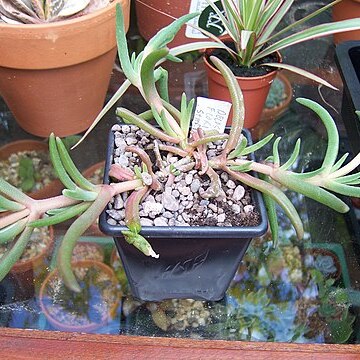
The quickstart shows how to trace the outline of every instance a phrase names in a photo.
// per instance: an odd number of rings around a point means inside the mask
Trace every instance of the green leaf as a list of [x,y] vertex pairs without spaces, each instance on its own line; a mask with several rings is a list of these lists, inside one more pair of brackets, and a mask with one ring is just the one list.
[[242,172],[246,172],[251,171],[251,166],[253,162],[254,161],[248,161],[240,165],[236,165],[230,166],[230,169],[235,171]]
[[76,184],[71,179],[62,163],[59,153],[55,137],[56,136],[52,133],[49,138],[49,145],[50,157],[54,168],[56,172],[58,177],[63,184],[66,188],[72,190],[76,188]]
[[279,143],[281,139],[281,137],[279,137],[274,141],[273,148],[273,161],[274,165],[279,166],[280,164],[280,160],[278,148]]
[[65,146],[61,140],[61,139],[57,137],[56,140],[58,150],[60,158],[65,169],[71,178],[79,187],[87,190],[92,191],[96,189],[96,188],[97,187],[84,177],[76,167],[69,154]]
[[270,142],[274,135],[275,134],[269,134],[268,136],[252,145],[249,146],[241,152],[241,155],[247,155],[258,150],[264,146],[269,142]]
[[26,156],[20,156],[19,159],[18,175],[20,179],[20,186],[23,192],[29,192],[34,188],[35,184],[35,172],[33,163],[32,159]]
[[36,220],[30,223],[29,224],[30,227],[40,227],[53,225],[58,224],[70,219],[83,213],[91,204],[91,203],[86,202],[84,203],[77,204],[67,208],[60,212],[52,216],[43,218],[43,219]]
[[247,145],[247,140],[245,136],[242,136],[240,141],[236,148],[231,152],[230,153],[227,158],[230,160],[241,156]]
[[290,157],[287,162],[283,164],[280,168],[280,169],[285,170],[287,170],[294,164],[298,157],[300,150],[301,139],[297,139],[294,149]]
[[19,221],[8,226],[2,229],[0,229],[0,244],[4,244],[13,239],[19,234],[23,231],[28,221],[27,217],[26,219],[19,220]]
[[81,189],[81,188],[76,187],[76,188],[71,190],[69,189],[64,189],[62,192],[63,195],[67,197],[75,200],[84,201],[93,201],[98,197],[98,193]]
[[19,211],[25,208],[25,206],[14,201],[8,199],[1,195],[0,196],[0,206],[3,210],[4,211]]

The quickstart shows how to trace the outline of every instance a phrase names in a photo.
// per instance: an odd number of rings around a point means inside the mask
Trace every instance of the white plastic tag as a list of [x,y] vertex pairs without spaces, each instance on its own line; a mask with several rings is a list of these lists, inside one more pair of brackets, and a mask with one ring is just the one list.
[[[191,0],[190,6],[189,13],[201,12],[209,5],[206,0]],[[208,38],[204,35],[198,30],[191,26],[187,25],[186,24],[185,36],[189,38],[199,39]],[[196,17],[188,22],[188,24],[195,25],[197,25],[198,21],[198,17]]]
[[205,131],[212,131],[216,130],[220,133],[224,132],[226,124],[231,108],[232,104],[229,102],[212,99],[201,97],[197,97],[197,100],[194,117],[192,123],[192,129],[202,128]]

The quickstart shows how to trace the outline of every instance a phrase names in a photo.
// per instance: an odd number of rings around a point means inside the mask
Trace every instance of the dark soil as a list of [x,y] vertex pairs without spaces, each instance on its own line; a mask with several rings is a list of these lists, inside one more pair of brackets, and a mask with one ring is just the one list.
[[[221,60],[231,69],[235,76],[244,77],[252,77],[263,76],[275,70],[273,68],[266,66],[262,66],[263,63],[270,63],[279,62],[279,58],[276,54],[272,54],[259,60],[250,67],[243,66],[237,63],[233,57],[226,50],[222,49],[214,49],[211,53],[207,55],[208,62],[213,65],[209,58],[210,55],[218,57]],[[234,48],[234,47],[229,44],[225,44],[228,46]]]

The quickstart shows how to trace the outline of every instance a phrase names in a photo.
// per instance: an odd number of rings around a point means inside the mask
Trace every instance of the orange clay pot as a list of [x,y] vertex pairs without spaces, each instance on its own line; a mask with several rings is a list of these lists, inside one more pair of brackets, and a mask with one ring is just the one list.
[[[266,99],[270,89],[270,85],[276,76],[278,70],[275,70],[263,76],[253,77],[236,77],[243,94],[245,107],[245,120],[244,127],[250,129],[255,127],[259,123]],[[210,98],[231,102],[230,94],[224,79],[219,71],[210,64],[207,58],[209,56],[209,52],[204,58],[205,66],[208,78],[208,94]],[[232,111],[226,124],[231,126]],[[281,58],[279,54],[277,55]]]
[[23,261],[19,260],[15,263],[10,272],[10,277],[16,284],[15,290],[15,294],[16,300],[28,299],[34,296],[35,290],[35,278],[45,269],[46,265],[46,259],[52,251],[54,243],[54,231],[52,226],[48,226],[49,232],[50,241],[41,250],[41,252],[32,258]]
[[[160,0],[135,0],[137,24],[139,32],[144,39],[148,40],[156,34],[159,30],[168,25],[176,19],[184,15],[188,14],[190,10],[191,0],[166,0],[168,1]],[[176,46],[196,41],[204,41],[204,38],[200,39],[189,38],[185,34],[186,30],[186,26],[182,26],[182,27],[174,39],[170,44],[170,48]]]
[[[117,290],[113,303],[109,304],[110,306],[108,310],[99,321],[80,325],[76,325],[54,317],[50,309],[53,300],[47,293],[48,283],[53,279],[58,277],[58,270],[51,271],[42,284],[40,290],[39,297],[39,301],[42,311],[51,325],[57,330],[75,332],[92,332],[102,327],[115,316],[119,304],[121,293]],[[72,268],[74,269],[78,267],[85,268],[89,268],[93,267],[97,269],[97,272],[106,274],[110,279],[111,284],[116,288],[118,284],[118,281],[114,272],[111,268],[104,263],[92,260],[84,260],[72,263]],[[89,298],[87,304],[89,307],[91,306],[95,307],[99,305],[93,301],[95,300]],[[66,315],[66,310],[64,310],[64,315]],[[91,285],[96,287],[96,284]],[[70,309],[70,316],[72,312]]]
[[[13,154],[24,151],[29,151],[34,150],[49,153],[48,143],[35,140],[17,140],[4,145],[0,149],[0,161],[8,159],[11,154]],[[59,179],[55,179],[40,189],[28,193],[29,196],[35,199],[42,199],[60,195],[64,187]]]
[[72,19],[46,24],[30,24],[18,25],[0,24],[0,94],[4,99],[20,126],[29,133],[42,137],[47,137],[52,132],[61,137],[78,133],[87,129],[103,106],[116,53],[115,24],[115,7],[117,3],[122,4],[127,29],[129,22],[129,0],[115,0],[112,4],[91,14]]
[[[360,17],[360,0],[343,0],[332,7],[332,11],[333,21],[338,21],[355,18]],[[333,35],[334,43],[337,44],[344,41],[355,40],[360,40],[360,30],[338,33]]]

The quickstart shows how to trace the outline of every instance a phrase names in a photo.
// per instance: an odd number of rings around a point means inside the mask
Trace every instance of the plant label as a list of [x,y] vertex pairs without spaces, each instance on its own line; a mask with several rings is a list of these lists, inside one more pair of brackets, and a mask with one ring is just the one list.
[[[199,27],[217,36],[223,34],[225,30],[219,17],[213,10],[209,5],[207,0],[191,0],[189,12],[190,13],[198,12],[201,13],[200,17],[193,19],[187,23],[185,34],[186,37],[196,39],[201,39],[208,37],[195,27]],[[215,3],[217,7],[221,9],[221,1],[216,1]],[[215,0],[209,0],[213,2]]]
[[192,129],[202,128],[205,131],[216,131],[220,133],[224,132],[226,124],[231,108],[232,104],[229,102],[212,99],[201,97],[197,97],[196,106],[194,116],[192,123]]

